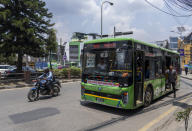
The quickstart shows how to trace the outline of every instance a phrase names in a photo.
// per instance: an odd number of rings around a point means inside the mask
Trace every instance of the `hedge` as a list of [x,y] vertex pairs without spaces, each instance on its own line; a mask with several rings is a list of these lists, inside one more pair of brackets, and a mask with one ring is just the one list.
[[61,78],[68,78],[68,73],[70,73],[70,75],[73,79],[75,77],[76,78],[80,78],[81,76],[81,69],[76,67],[71,67],[71,68],[57,69],[53,69],[53,73],[56,77]]

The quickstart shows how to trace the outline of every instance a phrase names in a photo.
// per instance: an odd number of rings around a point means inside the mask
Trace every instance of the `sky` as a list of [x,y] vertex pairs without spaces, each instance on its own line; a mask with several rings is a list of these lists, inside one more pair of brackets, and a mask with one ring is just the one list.
[[[180,26],[184,26],[187,31],[183,34],[185,35],[189,34],[190,31],[192,31],[192,26],[191,17],[185,18],[176,18],[169,15],[163,13],[152,7],[143,0],[107,0],[114,3],[113,7],[106,3],[104,4],[103,9],[103,34],[113,34],[114,25],[116,27],[116,31],[122,32],[125,31],[133,31],[133,35],[126,36],[130,37],[146,42],[154,43],[152,42],[157,41],[165,40],[169,38],[169,36],[177,36],[179,35],[170,31],[177,31],[176,27]],[[54,27],[57,31],[57,38],[58,40],[62,39],[62,42],[69,42],[73,32],[96,33],[100,34],[101,6],[102,0],[44,0],[49,11],[53,13],[53,17],[52,22],[55,23]],[[166,9],[164,5],[163,0],[148,0],[153,4],[159,7],[159,8]]]

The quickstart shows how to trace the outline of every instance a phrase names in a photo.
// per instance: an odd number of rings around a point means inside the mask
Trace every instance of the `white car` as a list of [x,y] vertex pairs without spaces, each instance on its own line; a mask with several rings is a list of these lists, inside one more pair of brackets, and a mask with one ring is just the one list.
[[13,69],[13,67],[9,65],[0,65],[0,73],[2,74],[6,73],[4,72],[7,71],[11,69]]

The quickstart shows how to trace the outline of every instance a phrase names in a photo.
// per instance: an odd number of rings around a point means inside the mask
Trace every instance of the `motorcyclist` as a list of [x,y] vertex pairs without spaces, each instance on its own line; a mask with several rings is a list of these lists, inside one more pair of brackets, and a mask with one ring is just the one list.
[[44,84],[45,84],[48,89],[49,89],[51,95],[53,92],[51,85],[53,81],[53,73],[48,69],[50,68],[46,68],[44,71],[44,73],[40,76],[39,77],[39,78],[44,80],[45,81],[40,81]]

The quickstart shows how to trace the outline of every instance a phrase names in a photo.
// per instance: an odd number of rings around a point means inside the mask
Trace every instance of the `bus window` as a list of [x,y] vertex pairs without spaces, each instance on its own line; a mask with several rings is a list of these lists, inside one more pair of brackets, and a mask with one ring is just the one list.
[[155,68],[156,63],[155,65],[156,61],[152,58],[147,58],[149,59],[145,60],[145,70],[144,75],[145,73],[145,79],[154,79],[156,74],[156,66]]
[[149,79],[150,73],[150,71],[149,60],[146,60],[145,63],[145,73],[144,73],[145,75],[145,79]]
[[[126,87],[132,84],[133,80],[132,73],[132,62],[133,58],[132,57],[132,52],[133,54],[131,43],[123,42],[118,42],[118,44],[116,44],[116,42],[111,43],[94,44],[90,47],[84,50],[83,69],[83,73],[86,77],[90,77],[93,80],[110,80],[113,82],[119,83],[124,86]],[[90,45],[84,45],[88,47]],[[102,79],[98,79],[101,78],[102,76]],[[94,45],[98,45],[96,46],[94,46]],[[113,46],[113,47],[110,46],[114,45]]]
[[170,68],[168,67],[172,64],[172,60],[171,57],[167,56],[165,57],[166,61],[166,70]]
[[138,52],[137,54],[136,61],[136,81],[138,82],[142,82],[142,78],[143,66],[143,58],[142,53]]
[[158,59],[157,57],[155,64],[156,62],[155,67],[155,77],[157,77],[157,78],[161,76],[162,72],[161,60],[159,56]]

